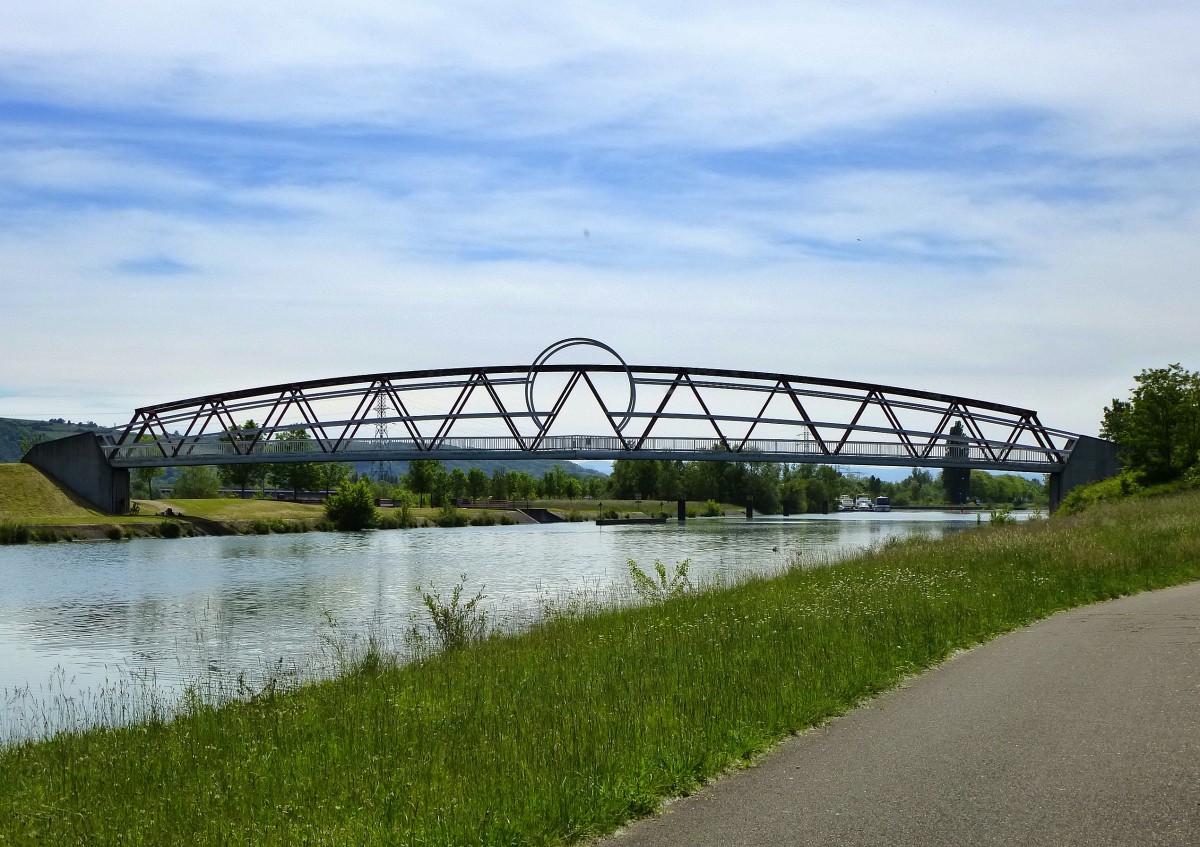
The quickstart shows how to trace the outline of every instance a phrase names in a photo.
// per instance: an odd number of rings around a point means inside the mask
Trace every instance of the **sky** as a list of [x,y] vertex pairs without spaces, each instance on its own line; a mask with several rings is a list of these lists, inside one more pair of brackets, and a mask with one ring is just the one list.
[[1189,2],[703,2],[307,2],[40,2],[7,7],[0,47],[0,416],[126,422],[136,406],[285,381],[394,370],[527,363],[558,338],[602,339],[632,364],[734,368],[883,383],[1036,409],[1049,427],[1096,435],[1105,405],[1127,394],[1138,371],[1175,362],[1200,370],[1200,10]]

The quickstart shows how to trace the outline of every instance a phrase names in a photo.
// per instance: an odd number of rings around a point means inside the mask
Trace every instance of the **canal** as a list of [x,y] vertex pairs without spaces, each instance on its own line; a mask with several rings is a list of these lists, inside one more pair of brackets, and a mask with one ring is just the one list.
[[372,633],[395,645],[414,622],[423,623],[418,586],[433,583],[446,594],[465,573],[469,593],[482,590],[494,619],[528,619],[546,599],[561,602],[573,596],[606,598],[628,586],[627,560],[634,559],[648,571],[656,557],[668,565],[690,558],[693,582],[771,572],[797,561],[815,567],[884,540],[920,534],[935,538],[976,524],[974,514],[894,512],[803,516],[798,518],[704,519],[659,525],[598,527],[593,523],[253,536],[0,547],[0,741],[39,733],[80,713],[115,708],[114,701],[149,688],[169,702],[189,684],[234,686],[239,675],[251,685],[273,667],[306,674],[331,667],[331,650]]

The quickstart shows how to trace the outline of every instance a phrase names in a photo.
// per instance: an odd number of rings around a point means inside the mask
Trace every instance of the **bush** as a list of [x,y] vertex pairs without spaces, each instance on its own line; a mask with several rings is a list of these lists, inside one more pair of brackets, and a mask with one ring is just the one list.
[[376,526],[379,520],[379,514],[374,501],[374,494],[370,482],[364,477],[354,482],[343,483],[334,494],[325,500],[325,511],[328,518],[335,528],[342,531],[356,531]]
[[486,512],[481,512],[471,516],[470,523],[473,526],[492,526],[497,523],[497,519],[493,514]]
[[421,594],[422,602],[430,618],[430,622],[423,630],[414,624],[408,633],[409,641],[419,647],[430,641],[434,641],[445,651],[452,651],[483,640],[487,633],[487,612],[478,607],[484,598],[482,590],[465,603],[461,601],[468,575],[462,574],[459,582],[453,587],[449,600],[444,600],[431,581],[427,590],[418,585],[416,590]]
[[441,508],[435,522],[438,526],[446,528],[451,527],[463,527],[468,525],[468,518],[459,511],[451,502],[447,502]]
[[160,534],[163,538],[170,539],[175,539],[180,538],[183,534],[183,529],[180,523],[173,521],[165,521],[160,526]]
[[703,516],[710,517],[720,516],[724,513],[721,505],[712,499],[706,501],[704,508]]
[[630,559],[626,562],[634,591],[645,602],[664,601],[689,591],[693,587],[687,575],[691,562],[689,558],[676,563],[674,575],[668,577],[666,566],[659,559],[655,559],[653,566],[655,578],[642,571],[635,560]]
[[13,544],[28,544],[31,538],[30,528],[22,524],[10,522],[0,523],[0,544],[12,545]]

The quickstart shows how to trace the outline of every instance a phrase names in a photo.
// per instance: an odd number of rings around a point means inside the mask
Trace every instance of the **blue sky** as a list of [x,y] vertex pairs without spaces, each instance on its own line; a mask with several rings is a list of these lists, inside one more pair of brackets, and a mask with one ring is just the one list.
[[9,11],[0,38],[0,291],[6,304],[0,343],[0,415],[124,421],[136,405],[274,382],[381,370],[527,362],[556,338],[582,335],[604,339],[632,363],[757,369],[887,383],[1037,408],[1048,425],[1094,434],[1104,404],[1127,391],[1137,371],[1177,361],[1200,369],[1200,86],[1200,15],[1192,3],[1052,2],[1038,5],[999,3],[564,3],[532,11],[494,3],[322,3],[48,2]]

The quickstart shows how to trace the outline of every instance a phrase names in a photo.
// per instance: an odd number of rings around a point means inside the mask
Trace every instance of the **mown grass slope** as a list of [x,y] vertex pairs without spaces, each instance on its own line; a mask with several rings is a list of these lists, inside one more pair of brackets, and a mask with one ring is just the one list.
[[319,520],[325,517],[323,506],[319,505],[295,503],[284,501],[223,498],[207,499],[181,499],[170,498],[150,501],[138,501],[144,510],[160,512],[169,507],[185,514],[218,521],[248,521],[267,519]]
[[76,521],[83,523],[109,518],[68,495],[38,469],[30,465],[16,463],[12,464],[0,464],[0,521],[9,521],[29,523],[62,523]]

